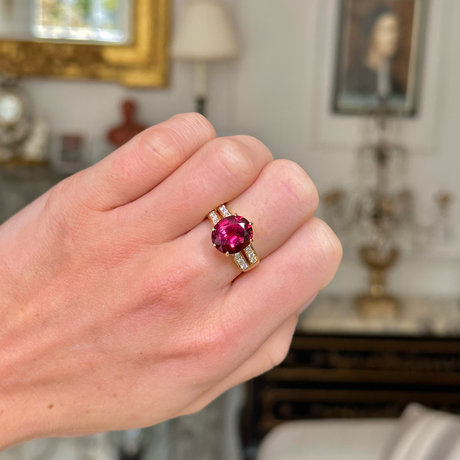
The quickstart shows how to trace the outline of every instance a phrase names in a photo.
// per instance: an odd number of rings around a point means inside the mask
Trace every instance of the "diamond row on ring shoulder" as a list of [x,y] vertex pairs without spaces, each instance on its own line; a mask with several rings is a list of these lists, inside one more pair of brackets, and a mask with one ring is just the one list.
[[223,217],[228,217],[232,215],[229,211],[225,205],[221,205],[219,208],[219,210]]
[[216,211],[212,211],[212,212],[208,214],[209,219],[210,219],[214,226],[215,225],[219,222],[220,219]]
[[251,265],[253,265],[260,261],[252,245],[251,243],[249,246],[244,249],[245,254],[247,258]]
[[248,270],[249,266],[248,262],[247,261],[244,257],[241,251],[238,253],[232,255],[232,256],[235,262],[242,271],[244,271]]

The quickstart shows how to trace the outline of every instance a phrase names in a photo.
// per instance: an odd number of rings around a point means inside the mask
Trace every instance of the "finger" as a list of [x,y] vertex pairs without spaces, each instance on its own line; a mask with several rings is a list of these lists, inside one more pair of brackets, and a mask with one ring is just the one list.
[[[198,399],[184,410],[184,414],[193,412],[203,407],[220,394],[232,386],[267,371],[282,361],[287,353],[295,327],[299,309],[303,306],[331,281],[341,260],[342,250],[340,243],[329,227],[319,219],[313,218],[303,226],[280,248],[264,260],[264,265],[260,265],[256,270],[245,274],[235,280],[227,294],[224,307],[219,310],[220,323],[223,330],[219,335],[230,337],[232,346],[225,361],[226,365],[230,362],[233,369],[211,389],[202,394]],[[227,309],[225,305],[233,307]]]
[[[260,259],[266,257],[283,244],[300,227],[311,218],[317,208],[319,199],[317,191],[312,181],[301,167],[289,160],[276,160],[266,166],[254,184],[242,194],[228,203],[228,209],[232,212],[243,216],[253,223],[254,237],[253,245]],[[184,237],[183,246],[187,252],[187,257],[193,258],[202,264],[202,270],[214,274],[214,279],[224,285],[229,283],[242,272],[234,262],[212,247],[210,222],[207,220]]]
[[202,409],[220,395],[229,389],[239,384],[264,373],[270,370],[281,363],[287,355],[297,323],[298,316],[295,314],[289,317],[248,359],[212,388],[203,394],[191,404],[184,409],[179,415],[185,415],[197,412]]
[[[331,281],[341,260],[342,248],[337,238],[326,224],[317,218],[313,218],[295,233],[283,246],[268,256],[256,270],[245,274],[235,280],[227,291],[223,303],[212,315],[212,331],[217,343],[209,342],[209,347],[214,356],[219,356],[219,361],[213,364],[212,370],[215,374],[217,389],[203,392],[201,401],[203,405],[232,383],[245,378],[255,372],[266,370],[267,361],[269,368],[284,356],[282,352],[276,354],[272,349],[269,358],[251,358],[256,352],[274,333],[277,338],[272,343],[286,345],[282,350],[287,348],[287,343],[294,327],[289,318],[296,317],[299,310]],[[206,332],[210,329],[208,325],[204,325]],[[276,332],[280,328],[286,332]],[[193,406],[194,410],[200,407]]]
[[201,115],[194,113],[178,115],[166,121],[144,131],[129,142],[95,165],[78,174],[80,190],[84,195],[84,200],[92,209],[107,210],[124,205],[137,199],[151,190],[164,180],[206,143],[216,137],[214,129],[210,123]]
[[130,211],[128,221],[132,223],[141,222],[146,230],[149,239],[153,233],[158,240],[158,234],[162,232],[164,240],[168,241],[186,233],[203,221],[206,214],[219,205],[236,197],[249,187],[257,178],[264,167],[273,160],[271,152],[259,141],[248,136],[235,136],[230,137],[214,139],[203,147],[161,184],[122,212]]
[[304,225],[281,247],[269,256],[254,270],[239,277],[234,281],[226,295],[226,304],[233,308],[223,308],[220,315],[225,334],[230,337],[241,337],[241,342],[236,345],[242,353],[247,345],[248,337],[253,341],[261,344],[271,332],[289,316],[295,313],[314,295],[323,289],[333,278],[338,268],[342,255],[342,248],[338,239],[329,227],[320,219],[313,217]]

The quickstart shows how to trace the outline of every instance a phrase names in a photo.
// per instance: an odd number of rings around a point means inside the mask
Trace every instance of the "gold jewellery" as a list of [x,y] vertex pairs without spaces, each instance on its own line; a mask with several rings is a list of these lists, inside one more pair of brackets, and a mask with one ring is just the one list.
[[231,256],[238,267],[244,272],[248,272],[257,266],[260,261],[252,245],[253,239],[253,224],[243,217],[236,214],[231,214],[224,204],[213,210],[207,215],[213,226],[211,238],[213,246],[219,251],[227,256]]

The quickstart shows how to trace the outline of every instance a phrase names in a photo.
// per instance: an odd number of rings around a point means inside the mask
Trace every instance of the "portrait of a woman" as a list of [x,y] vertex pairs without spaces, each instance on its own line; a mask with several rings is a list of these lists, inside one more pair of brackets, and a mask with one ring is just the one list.
[[336,90],[333,110],[338,113],[365,113],[383,103],[406,115],[411,115],[415,113],[417,103],[416,99],[419,82],[418,73],[421,57],[421,33],[424,4],[424,0],[343,0],[338,43],[338,61],[336,65]]

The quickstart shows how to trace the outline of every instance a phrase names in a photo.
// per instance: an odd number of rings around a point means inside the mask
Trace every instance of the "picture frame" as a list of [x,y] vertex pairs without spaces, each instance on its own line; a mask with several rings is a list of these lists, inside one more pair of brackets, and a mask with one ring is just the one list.
[[416,116],[420,105],[420,91],[422,78],[428,8],[428,0],[340,0],[340,11],[337,32],[332,112],[341,115],[368,115],[384,105],[387,111],[399,116],[410,117]]
[[19,77],[46,77],[76,80],[83,79],[118,82],[126,86],[139,87],[166,87],[169,83],[169,56],[170,0],[133,0],[132,40],[125,44],[119,45],[53,40],[30,40],[0,39],[0,72]]

